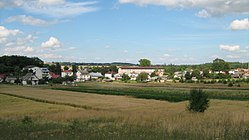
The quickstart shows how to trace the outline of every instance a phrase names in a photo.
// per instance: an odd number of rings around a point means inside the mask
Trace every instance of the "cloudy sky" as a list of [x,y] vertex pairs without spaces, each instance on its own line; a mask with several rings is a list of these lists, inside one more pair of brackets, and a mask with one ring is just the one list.
[[19,55],[36,56],[45,61],[63,61],[86,62],[126,62],[137,63],[140,58],[146,58],[151,60],[153,64],[196,64],[209,62],[218,57],[228,61],[238,61],[242,62],[249,61],[249,0],[93,0],[18,0],[0,0],[0,56],[5,55]]

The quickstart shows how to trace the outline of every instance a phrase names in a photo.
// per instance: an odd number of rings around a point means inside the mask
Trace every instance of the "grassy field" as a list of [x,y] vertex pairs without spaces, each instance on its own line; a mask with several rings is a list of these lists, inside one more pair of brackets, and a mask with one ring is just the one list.
[[57,87],[53,87],[52,89],[82,92],[99,94],[112,95],[124,95],[138,98],[149,99],[164,100],[172,102],[177,102],[189,100],[189,91],[193,88],[200,88],[204,90],[208,94],[210,99],[215,99],[234,100],[249,101],[249,84],[242,87],[231,87],[229,88],[223,84],[214,84],[210,85],[204,84],[195,84],[171,83],[166,84],[156,83],[131,84],[119,83],[100,83],[96,82],[96,83],[91,82],[89,83],[80,83],[75,87],[61,86]]
[[[105,95],[67,91],[52,90],[47,87],[26,87],[10,85],[0,85],[0,139],[201,139],[238,139],[247,140],[249,137],[249,101],[243,101],[221,100],[211,99],[210,108],[204,113],[191,113],[185,110],[188,101],[176,102],[171,102],[156,100],[150,100],[134,98],[130,96],[121,96]],[[152,85],[142,85],[144,86],[125,84],[103,84],[91,83],[91,84],[82,86],[110,89],[123,88],[134,86],[139,89],[143,87],[152,89]],[[154,86],[154,88],[165,89],[170,87],[164,86],[160,87]],[[247,92],[247,90],[241,90],[241,92]],[[172,90],[177,87],[171,87]],[[238,90],[230,89],[236,92]]]

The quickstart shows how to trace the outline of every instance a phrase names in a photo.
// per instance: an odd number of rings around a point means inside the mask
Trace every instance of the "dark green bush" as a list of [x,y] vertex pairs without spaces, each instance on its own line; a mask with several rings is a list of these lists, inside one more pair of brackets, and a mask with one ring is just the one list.
[[228,85],[228,87],[232,87],[233,85],[233,83],[231,81]]
[[208,95],[200,89],[194,89],[190,91],[190,95],[189,106],[188,104],[187,108],[189,111],[198,112],[204,112],[209,106],[209,102]]

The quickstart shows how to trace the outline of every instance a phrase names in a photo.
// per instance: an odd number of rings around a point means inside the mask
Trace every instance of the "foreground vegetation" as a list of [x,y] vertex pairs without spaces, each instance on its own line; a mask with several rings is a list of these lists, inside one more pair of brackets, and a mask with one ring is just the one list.
[[[197,140],[201,138],[204,140],[219,139],[233,140],[236,139],[245,140],[249,137],[249,133],[248,124],[236,124],[232,121],[227,119],[219,121],[216,120],[209,124],[206,122],[200,122],[200,126],[192,126],[191,128],[185,124],[181,125],[181,127],[178,126],[174,128],[166,126],[158,122],[150,123],[142,125],[135,124],[133,125],[123,120],[111,119],[105,119],[101,118],[97,119],[92,119],[85,121],[71,120],[66,123],[62,123],[46,122],[48,123],[33,122],[32,118],[25,117],[21,121],[0,120],[0,134],[3,139],[18,139],[22,138],[29,139],[94,139],[92,140],[99,139],[139,139],[143,140],[150,139],[170,139],[174,140],[181,139],[188,139]],[[215,129],[211,130],[210,127]]]
[[[197,139],[201,138],[204,140],[218,139],[231,140],[236,139],[247,140],[249,136],[249,106],[248,102],[242,101],[216,100],[210,100],[210,107],[203,113],[192,113],[186,110],[188,101],[172,103],[166,101],[148,100],[132,98],[125,96],[100,95],[98,94],[73,92],[47,89],[47,87],[29,87],[5,85],[0,85],[0,131],[1,139],[137,139]],[[84,86],[95,86],[99,88],[112,89],[117,88],[133,87],[130,85],[116,85],[92,83]],[[147,90],[146,86],[150,87],[153,85],[144,85]],[[135,86],[139,89],[138,85]]]

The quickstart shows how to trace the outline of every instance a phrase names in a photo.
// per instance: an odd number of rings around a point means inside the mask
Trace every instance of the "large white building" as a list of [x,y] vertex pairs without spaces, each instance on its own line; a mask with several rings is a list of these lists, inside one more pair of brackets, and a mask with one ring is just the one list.
[[28,70],[29,73],[33,73],[38,79],[42,79],[46,77],[49,78],[51,78],[50,74],[49,76],[49,72],[48,68],[41,68],[36,66],[30,65],[31,66],[27,66],[22,69],[24,70]]
[[134,74],[139,74],[143,72],[150,74],[154,72],[155,72],[159,75],[163,75],[164,71],[164,68],[162,67],[148,67],[132,66],[122,66],[124,67],[119,67],[118,72],[118,74],[122,75],[125,74],[129,74],[127,75]]

